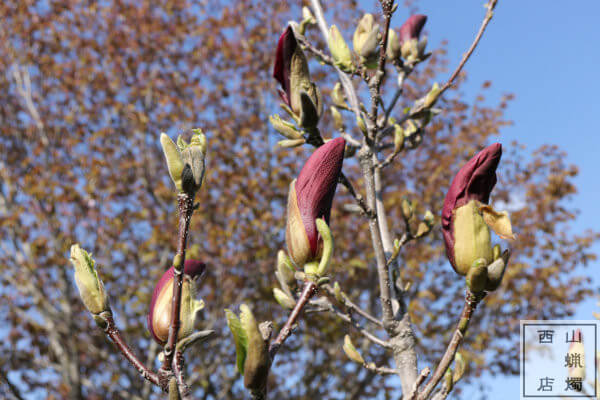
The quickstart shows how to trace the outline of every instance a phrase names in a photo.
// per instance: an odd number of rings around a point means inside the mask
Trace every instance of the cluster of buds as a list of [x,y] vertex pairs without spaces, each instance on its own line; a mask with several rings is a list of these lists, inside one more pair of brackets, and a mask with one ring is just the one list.
[[401,26],[398,39],[394,30],[390,29],[388,33],[388,39],[387,54],[392,60],[396,60],[401,57],[405,63],[413,65],[426,59],[430,54],[425,54],[425,50],[427,43],[427,37],[419,38],[427,19],[426,15],[413,15]]
[[161,134],[160,139],[170,175],[178,191],[184,193],[194,195],[201,186],[203,181],[205,166],[206,144],[206,138],[200,129],[194,129],[192,137],[189,144],[184,141],[180,135],[177,141],[177,145],[164,133]]
[[359,57],[362,64],[363,64],[368,68],[374,68],[377,66],[378,56],[378,48],[380,37],[380,26],[376,23],[372,14],[365,14],[361,19],[354,33],[353,40],[353,46],[355,51]]
[[490,229],[494,230],[503,239],[514,239],[508,213],[495,211],[488,205],[490,194],[497,181],[496,172],[502,153],[502,146],[497,142],[484,149],[463,166],[454,179],[444,201],[442,215],[442,230],[448,258],[455,271],[466,277],[469,288],[473,293],[495,290],[501,282],[508,261],[509,253],[507,250],[502,254],[499,246],[492,247]]
[[310,80],[310,77],[307,60],[295,37],[292,27],[288,26],[279,39],[277,47],[274,67],[273,72],[273,77],[278,81],[282,88],[279,92],[280,96],[292,117],[298,122],[300,126],[307,129],[314,128],[317,124],[323,112],[323,105],[320,91],[316,85]]
[[[332,204],[338,180],[340,176],[344,157],[345,140],[341,138],[336,138],[319,147],[308,159],[297,178],[291,182],[288,198],[286,232],[286,242],[289,256],[298,268],[305,268],[306,273],[321,275],[327,263],[324,263],[330,255],[333,246],[328,226]],[[321,259],[321,263],[316,266],[312,265]]]
[[[167,342],[169,328],[171,320],[171,312],[175,271],[174,267],[170,267],[163,275],[155,287],[151,300],[149,313],[147,317],[147,323],[149,331],[156,342],[163,345]],[[202,275],[206,267],[204,263],[194,260],[185,260],[184,264],[180,316],[180,328],[178,334],[178,341],[190,336],[193,332],[197,313],[204,307],[204,301],[195,299],[196,293],[196,284],[198,280]]]

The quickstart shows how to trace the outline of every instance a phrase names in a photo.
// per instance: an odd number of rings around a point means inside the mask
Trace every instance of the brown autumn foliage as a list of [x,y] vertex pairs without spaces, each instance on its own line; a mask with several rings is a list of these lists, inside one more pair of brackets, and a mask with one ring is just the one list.
[[[117,322],[132,346],[151,365],[159,350],[146,331],[145,319],[154,283],[169,265],[175,248],[176,202],[158,141],[160,131],[172,135],[200,126],[208,135],[207,175],[192,222],[189,255],[205,260],[210,268],[199,293],[206,303],[199,327],[218,331],[217,337],[199,347],[188,360],[188,376],[198,398],[242,398],[246,395],[234,366],[235,353],[222,309],[247,302],[260,318],[282,323],[285,314],[273,299],[275,252],[283,247],[287,187],[312,148],[276,149],[277,135],[268,123],[268,115],[281,112],[271,71],[275,44],[287,20],[299,17],[299,6],[277,1],[137,1],[11,0],[0,3],[0,245],[0,317],[9,323],[1,331],[2,396],[37,395],[50,399],[159,398],[160,394],[121,358],[85,311],[74,288],[67,250],[76,241],[94,254],[111,299]],[[567,201],[577,190],[573,183],[578,167],[564,164],[560,148],[545,147],[530,153],[516,143],[506,144],[494,198],[515,206],[511,216],[519,236],[503,285],[479,307],[463,349],[470,366],[466,379],[474,379],[485,370],[495,374],[519,373],[515,331],[520,319],[560,318],[571,314],[578,303],[592,292],[590,280],[574,269],[595,257],[589,250],[598,233],[576,235],[568,230],[577,213]],[[508,122],[502,114],[511,96],[492,106],[481,97],[471,104],[461,99],[460,86],[447,93],[439,105],[444,111],[428,126],[421,146],[398,157],[384,172],[385,199],[394,235],[403,233],[400,203],[405,196],[417,202],[417,216],[430,209],[436,217],[436,229],[426,239],[408,244],[401,253],[403,281],[411,282],[409,307],[417,338],[421,366],[432,364],[443,351],[461,306],[464,284],[446,263],[438,221],[445,192],[454,173],[473,153],[494,138]],[[353,331],[336,317],[321,313],[307,315],[278,358],[271,377],[273,398],[371,398],[386,391],[389,396],[400,394],[397,377],[381,377],[350,362],[341,350],[344,335]],[[330,274],[357,303],[378,314],[377,279],[366,218],[344,211],[342,204],[353,202],[344,187],[339,186],[331,219],[337,246]],[[397,113],[429,90],[434,77],[445,70],[447,61],[441,48],[411,76]],[[352,1],[336,2],[332,17],[350,33],[361,14]],[[311,68],[329,106],[335,74],[313,62]],[[391,355],[352,336],[364,357],[388,366]],[[362,189],[356,160],[347,159],[343,171]],[[326,137],[336,136],[329,113],[320,129]],[[394,78],[384,83],[384,99],[391,96]],[[315,30],[307,34],[324,48]],[[400,15],[391,24],[398,27]]]

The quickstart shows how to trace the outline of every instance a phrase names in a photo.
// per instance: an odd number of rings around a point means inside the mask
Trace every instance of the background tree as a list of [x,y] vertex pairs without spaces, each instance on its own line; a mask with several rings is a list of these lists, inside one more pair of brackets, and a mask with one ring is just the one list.
[[[217,338],[202,345],[189,360],[189,379],[199,398],[238,398],[246,395],[233,367],[235,355],[222,309],[244,302],[251,303],[258,318],[283,321],[286,315],[272,299],[275,252],[283,247],[287,187],[312,149],[282,150],[274,147],[278,136],[268,124],[268,115],[278,112],[276,86],[271,74],[276,41],[289,19],[299,19],[301,5],[270,1],[239,1],[225,6],[217,1],[120,2],[27,1],[4,1],[0,6],[0,157],[0,266],[1,270],[0,315],[10,323],[2,330],[1,389],[6,396],[61,398],[143,398],[161,396],[116,353],[86,313],[74,290],[67,250],[75,239],[96,256],[123,334],[150,365],[158,351],[144,324],[152,289],[174,254],[175,199],[157,141],[161,130],[172,135],[201,125],[209,139],[207,174],[190,238],[193,253],[209,266],[200,294],[207,304],[200,326],[218,331]],[[494,198],[513,206],[512,217],[519,236],[504,283],[479,307],[463,350],[470,369],[467,380],[483,372],[518,374],[513,332],[521,319],[561,318],[572,313],[575,305],[591,293],[591,281],[574,269],[595,257],[588,250],[598,234],[574,235],[567,229],[577,214],[566,202],[575,192],[576,167],[565,165],[559,148],[545,146],[531,154],[530,163],[522,164],[524,152],[517,143],[507,146]],[[382,181],[392,232],[401,237],[404,229],[400,203],[404,197],[417,201],[414,214],[421,215],[428,209],[437,217],[433,235],[405,246],[400,254],[402,280],[411,284],[407,294],[421,365],[433,365],[445,348],[461,303],[463,285],[446,263],[439,228],[440,210],[447,186],[458,167],[509,123],[502,115],[510,96],[492,108],[480,96],[471,104],[461,99],[460,80],[437,105],[444,111],[432,120],[418,149],[401,153],[386,170]],[[342,321],[329,314],[308,315],[288,342],[272,373],[271,393],[277,398],[360,398],[399,393],[399,380],[393,376],[381,376],[350,362],[341,350],[344,333],[349,332],[358,348],[366,348],[361,338]],[[366,219],[340,206],[354,201],[340,185],[332,218],[332,230],[337,244],[331,275],[351,298],[374,314],[378,314],[377,279]],[[430,90],[432,81],[447,69],[444,49],[439,49],[409,77],[394,116]],[[363,13],[354,2],[337,2],[326,15],[349,38]],[[329,107],[335,75],[311,60],[311,71]],[[375,349],[362,355],[382,365],[393,366],[390,355]],[[344,172],[362,189],[358,163],[346,159]],[[326,138],[336,136],[330,114],[326,113],[319,128]],[[319,49],[328,49],[316,28],[307,30],[307,36]],[[386,102],[394,94],[394,78],[383,81]],[[400,9],[391,24],[397,29],[406,13]],[[380,19],[380,8],[370,10]]]

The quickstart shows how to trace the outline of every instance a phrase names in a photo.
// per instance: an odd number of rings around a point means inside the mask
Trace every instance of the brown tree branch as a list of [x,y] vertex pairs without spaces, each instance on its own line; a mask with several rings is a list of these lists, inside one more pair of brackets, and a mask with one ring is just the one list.
[[498,0],[491,0],[486,4],[487,11],[479,30],[475,38],[470,47],[464,55],[461,61],[456,69],[446,83],[442,87],[440,92],[440,96],[450,87],[453,85],[454,81],[457,77],[477,46],[486,28],[493,16],[493,10],[495,9]]
[[179,224],[178,239],[178,246],[176,255],[173,263],[174,269],[174,273],[173,294],[171,306],[171,318],[167,343],[164,349],[164,360],[160,370],[166,372],[170,371],[172,367],[172,363],[180,324],[180,316],[183,276],[186,246],[190,222],[194,210],[193,201],[193,195],[181,191],[178,195]]
[[[423,400],[427,399],[444,375],[446,371],[454,359],[456,353],[467,331],[469,323],[476,308],[479,303],[485,296],[485,292],[474,294],[467,290],[465,298],[465,303],[455,331],[449,343],[445,352],[433,373],[432,377],[423,390],[418,395],[417,400]],[[414,396],[407,400],[414,400]]]
[[136,368],[143,378],[160,387],[164,390],[166,387],[166,383],[162,383],[158,375],[152,371],[141,362],[126,343],[118,329],[117,329],[111,311],[103,312],[97,315],[105,324],[104,331],[111,340],[130,363]]

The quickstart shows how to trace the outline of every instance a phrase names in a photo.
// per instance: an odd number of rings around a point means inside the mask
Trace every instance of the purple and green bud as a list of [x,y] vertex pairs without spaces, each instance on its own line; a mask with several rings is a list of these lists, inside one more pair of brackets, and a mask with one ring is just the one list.
[[390,43],[387,49],[388,55],[395,59],[401,56],[405,61],[412,62],[421,61],[426,58],[424,53],[427,42],[427,37],[420,38],[421,32],[427,20],[426,15],[413,15],[407,19],[405,23],[400,27],[398,40],[395,34],[389,35]]
[[[171,317],[171,310],[173,293],[174,273],[174,267],[170,267],[162,276],[155,288],[151,300],[149,313],[147,319],[148,328],[152,336],[159,344],[164,345],[168,338],[168,334]],[[197,312],[203,308],[203,301],[195,299],[196,289],[196,281],[205,271],[206,265],[199,261],[187,259],[184,264],[184,273],[182,289],[181,307],[180,314],[181,319],[178,340],[182,339],[193,333],[195,318]]]
[[336,138],[319,147],[309,158],[302,169],[297,179],[291,182],[288,199],[286,233],[286,241],[289,256],[300,269],[308,262],[318,260],[322,251],[322,243],[319,239],[319,234],[316,224],[316,219],[321,218],[328,224],[337,183],[341,172],[344,156],[345,140],[341,138]]
[[442,213],[442,230],[448,259],[457,273],[467,277],[467,283],[473,292],[496,290],[501,281],[508,261],[509,251],[502,254],[499,247],[492,247],[490,227],[503,238],[512,239],[513,235],[509,217],[506,212],[499,213],[493,210],[488,204],[491,192],[497,181],[496,170],[502,155],[502,147],[498,142],[481,151],[462,167],[453,180],[444,202]]
[[307,60],[297,41],[291,26],[288,26],[279,39],[277,47],[274,67],[273,72],[273,77],[278,81],[281,86],[282,90],[279,90],[279,94],[283,101],[299,119],[301,127],[313,127],[317,124],[322,113],[323,106],[320,91],[312,81],[311,83]]

